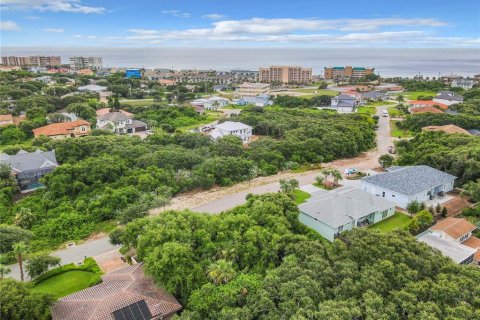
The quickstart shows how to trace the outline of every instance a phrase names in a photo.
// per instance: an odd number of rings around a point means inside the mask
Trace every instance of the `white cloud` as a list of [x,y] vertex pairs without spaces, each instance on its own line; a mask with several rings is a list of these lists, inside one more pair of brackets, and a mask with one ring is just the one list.
[[58,33],[63,33],[64,31],[64,29],[60,28],[45,28],[44,30],[45,32]]
[[1,7],[3,9],[35,9],[41,11],[66,12],[78,13],[91,14],[97,14],[105,12],[105,8],[85,5],[82,4],[81,0],[2,0]]
[[174,17],[181,18],[190,18],[190,13],[179,11],[181,10],[164,10],[160,12],[163,14],[170,15]]
[[3,31],[19,31],[20,29],[20,28],[15,22],[11,21],[0,21],[0,30]]
[[226,17],[226,16],[222,14],[213,13],[211,14],[207,14],[202,16],[202,18],[213,20],[218,20],[225,19]]

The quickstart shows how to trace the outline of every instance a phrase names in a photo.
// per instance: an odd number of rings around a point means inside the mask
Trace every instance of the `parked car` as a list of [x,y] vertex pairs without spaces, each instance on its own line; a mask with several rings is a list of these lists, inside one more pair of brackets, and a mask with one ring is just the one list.
[[357,173],[357,170],[354,168],[348,168],[344,170],[344,173],[347,175],[349,175]]
[[382,116],[384,117],[388,117],[388,111],[387,110],[383,110],[382,112]]

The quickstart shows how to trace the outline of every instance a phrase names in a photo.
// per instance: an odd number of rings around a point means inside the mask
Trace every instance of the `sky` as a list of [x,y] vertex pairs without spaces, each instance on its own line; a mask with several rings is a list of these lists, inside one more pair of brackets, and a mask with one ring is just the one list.
[[403,0],[399,1],[377,0],[331,0],[327,1],[319,0],[156,0],[151,1],[131,0],[1,0],[0,31],[2,47],[34,46],[67,47],[165,47],[187,46],[215,48],[256,47],[339,48],[347,47],[380,48],[480,48],[480,0]]

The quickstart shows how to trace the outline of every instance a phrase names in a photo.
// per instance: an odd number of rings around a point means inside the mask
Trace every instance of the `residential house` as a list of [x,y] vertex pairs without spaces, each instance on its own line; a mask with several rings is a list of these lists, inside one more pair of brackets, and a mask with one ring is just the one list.
[[102,277],[102,283],[60,298],[51,308],[52,320],[124,320],[129,319],[154,320],[169,320],[183,308],[176,298],[165,290],[156,286],[155,282],[144,274],[143,263],[139,263],[110,272]]
[[438,103],[442,103],[448,106],[459,103],[463,102],[463,97],[453,92],[449,91],[443,91],[436,94],[438,95],[433,98],[433,101]]
[[233,135],[237,136],[241,139],[243,143],[247,143],[251,140],[252,134],[252,127],[248,125],[238,122],[227,121],[220,124],[216,125],[214,129],[210,134],[213,139],[217,139],[227,135]]
[[264,107],[268,105],[272,105],[272,101],[270,101],[270,96],[266,95],[258,95],[260,96],[252,97],[246,97],[236,100],[235,103],[242,106],[247,105],[254,105],[260,107]]
[[165,86],[175,85],[176,83],[176,81],[175,80],[165,79],[159,79],[158,81],[160,85]]
[[355,112],[357,107],[359,103],[359,100],[353,96],[344,94],[339,95],[331,98],[331,104],[330,109],[334,109],[335,110],[339,113],[350,113]]
[[0,152],[0,164],[5,164],[10,166],[12,174],[15,178],[18,184],[20,191],[25,192],[30,191],[43,186],[39,181],[40,178],[53,171],[58,165],[54,150],[45,152],[38,149],[34,152],[28,152],[21,150],[15,155],[8,155]]
[[471,135],[480,136],[480,130],[474,129],[469,129],[467,130]]
[[[111,109],[109,108],[103,108],[96,110],[96,116],[99,117],[107,114],[111,112]],[[128,117],[133,117],[133,114],[129,112],[122,110],[117,111],[120,112]]]
[[9,125],[14,124],[14,120],[12,115],[10,114],[3,114],[5,115],[0,115],[0,127]]
[[51,76],[41,76],[33,79],[36,81],[40,81],[46,84],[51,84],[55,82],[52,78]]
[[[442,252],[446,256],[450,257],[456,262],[462,264],[467,264],[473,262],[480,264],[480,239],[472,235],[472,232],[478,228],[475,225],[462,218],[448,217],[429,228],[428,232],[419,236],[419,240],[422,241],[423,237],[427,236],[427,241],[423,241]],[[441,238],[443,241],[436,240]]]
[[448,109],[448,105],[443,103],[436,102],[431,100],[409,100],[408,103],[410,107],[410,108],[425,107],[436,107],[437,109],[446,110]]
[[117,134],[127,134],[131,133],[142,132],[148,130],[148,126],[145,122],[133,119],[131,115],[128,115],[123,112],[109,112],[97,117],[97,121],[96,125],[99,129],[112,131]]
[[452,79],[451,87],[459,87],[465,90],[469,90],[470,89],[474,86],[475,82],[474,79],[466,78],[458,78],[453,80]]
[[369,91],[371,92],[362,93],[361,95],[363,99],[371,101],[383,101],[388,99],[390,97],[386,94],[378,91]]
[[426,106],[424,107],[411,107],[409,108],[409,112],[412,114],[431,113],[444,113],[443,111],[432,106]]
[[107,89],[107,87],[101,86],[94,84],[90,84],[88,85],[82,86],[78,88],[78,91],[85,92],[94,92],[98,93],[105,92]]
[[450,134],[463,134],[470,135],[470,133],[466,130],[462,128],[452,124],[448,124],[450,125],[434,126],[427,126],[422,128],[422,131],[441,131]]
[[373,224],[391,216],[395,214],[395,203],[368,193],[359,189],[354,189],[350,187],[341,187],[309,199],[304,203],[299,206],[300,213],[299,220],[304,224],[315,230],[326,239],[333,242],[336,236],[342,232],[356,228]]
[[216,96],[212,96],[212,97],[200,99],[197,99],[190,102],[191,106],[200,106],[204,108],[206,110],[213,110],[215,111],[230,104],[232,102],[228,99]]
[[77,120],[75,121],[65,122],[59,123],[55,123],[45,126],[33,129],[34,136],[37,138],[43,135],[49,137],[53,139],[63,139],[71,137],[74,138],[91,134],[91,129],[90,125],[87,121],[83,120]]
[[443,194],[453,190],[456,177],[425,165],[419,165],[419,166],[389,167],[388,172],[365,177],[361,181],[361,189],[369,193],[386,199],[396,203],[398,207],[405,208],[413,201],[424,202],[434,199],[436,197],[442,197]]
[[125,74],[126,78],[141,78],[142,76],[141,70],[139,69],[126,69]]

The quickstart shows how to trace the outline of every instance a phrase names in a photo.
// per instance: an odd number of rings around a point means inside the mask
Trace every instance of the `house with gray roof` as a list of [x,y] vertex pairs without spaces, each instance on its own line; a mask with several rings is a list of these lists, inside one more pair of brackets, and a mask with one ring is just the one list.
[[342,94],[339,95],[332,98],[331,99],[331,104],[330,108],[335,110],[339,113],[350,113],[355,112],[357,107],[360,102],[358,99],[350,95]]
[[388,95],[384,93],[376,91],[369,91],[371,92],[362,93],[361,95],[365,100],[378,101],[382,101],[388,99]]
[[367,226],[378,222],[395,214],[395,203],[375,196],[362,190],[349,187],[341,187],[328,192],[321,193],[317,196],[310,198],[304,203],[299,206],[300,213],[299,219],[302,223],[315,230],[326,239],[333,242],[336,236],[344,231],[351,230],[355,228]]
[[434,102],[440,103],[444,104],[448,106],[458,103],[462,103],[463,101],[463,97],[454,92],[450,91],[440,91],[433,99]]
[[38,149],[34,152],[28,152],[21,150],[15,155],[9,155],[4,153],[0,153],[0,165],[7,165],[11,168],[11,172],[17,182],[21,192],[27,192],[44,186],[39,181],[40,178],[53,171],[58,165],[54,150],[50,151],[42,151]]
[[389,168],[387,173],[378,174],[362,178],[361,185],[362,190],[376,196],[384,198],[395,203],[402,208],[406,208],[408,204],[413,201],[424,202],[434,199],[436,197],[441,197],[447,192],[453,190],[456,177],[425,165],[417,166],[395,167]]
[[145,131],[148,129],[148,125],[145,122],[133,119],[130,115],[123,112],[109,112],[104,114],[97,117],[97,128],[104,130],[108,130],[118,134],[128,134]]
[[441,237],[434,234],[430,231],[420,234],[417,238],[418,241],[424,243],[440,252],[445,256],[451,259],[458,264],[469,264],[473,262],[475,254],[477,250],[468,246],[462,244],[450,239],[446,239]]
[[101,86],[94,84],[90,84],[88,85],[82,86],[78,88],[78,91],[85,92],[96,92],[98,93],[103,92],[107,90],[107,87]]

